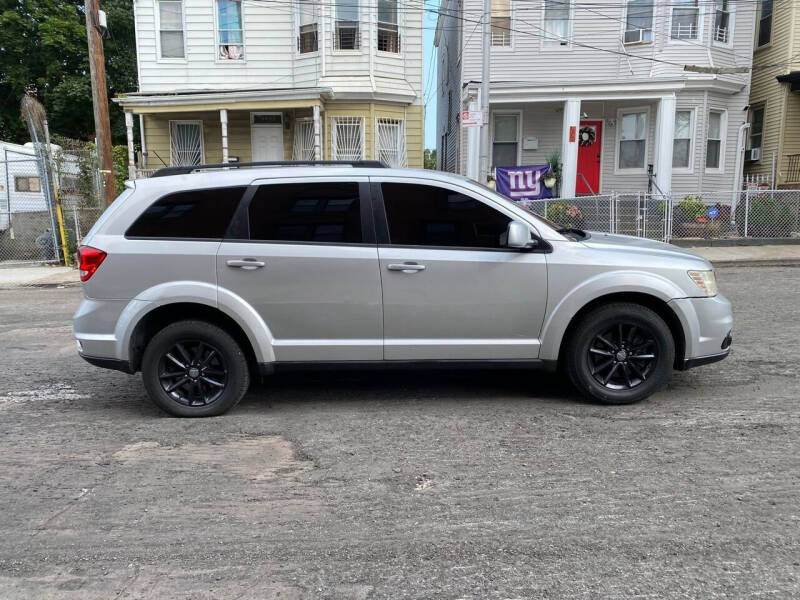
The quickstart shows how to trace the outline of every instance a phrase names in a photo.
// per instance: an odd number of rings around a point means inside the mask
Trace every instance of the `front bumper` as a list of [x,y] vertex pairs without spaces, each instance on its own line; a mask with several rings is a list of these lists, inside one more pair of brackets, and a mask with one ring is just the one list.
[[685,339],[684,359],[682,368],[686,369],[719,361],[728,356],[732,340],[733,319],[731,303],[722,295],[708,298],[687,298],[672,300],[670,303],[681,321]]

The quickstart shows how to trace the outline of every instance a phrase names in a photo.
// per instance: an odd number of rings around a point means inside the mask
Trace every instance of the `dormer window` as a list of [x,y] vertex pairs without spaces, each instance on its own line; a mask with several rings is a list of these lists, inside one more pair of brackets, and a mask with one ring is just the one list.
[[241,0],[217,0],[217,59],[222,60],[244,60],[244,47],[242,17],[242,5]]
[[336,0],[336,15],[334,37],[334,50],[360,50],[359,9],[358,0]]
[[318,51],[318,13],[317,8],[318,4],[313,0],[298,0],[298,9],[299,13],[298,18],[299,27],[298,36],[298,53],[309,53]]
[[378,0],[378,20],[377,43],[377,50],[385,52],[396,53],[400,53],[400,40],[398,28],[398,21],[397,0]]

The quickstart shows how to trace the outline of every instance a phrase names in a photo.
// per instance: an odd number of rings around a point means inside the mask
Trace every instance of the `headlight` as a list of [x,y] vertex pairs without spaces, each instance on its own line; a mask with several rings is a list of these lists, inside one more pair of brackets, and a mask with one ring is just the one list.
[[718,293],[718,289],[715,275],[713,270],[705,270],[703,271],[688,271],[688,275],[703,292],[705,296],[710,297],[716,296]]

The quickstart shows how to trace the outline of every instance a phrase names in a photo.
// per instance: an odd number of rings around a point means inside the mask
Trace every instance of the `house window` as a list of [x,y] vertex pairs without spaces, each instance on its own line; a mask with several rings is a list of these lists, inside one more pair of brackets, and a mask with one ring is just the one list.
[[760,5],[757,44],[759,47],[770,43],[771,39],[772,20],[773,8],[773,0],[761,0]]
[[492,167],[497,167],[516,166],[518,162],[519,134],[519,115],[513,114],[494,114],[493,121],[492,160]]
[[647,115],[646,111],[636,111],[622,114],[619,120],[619,148],[618,169],[643,169],[645,165],[646,155]]
[[511,19],[510,0],[493,0],[491,4],[491,46],[511,46]]
[[750,131],[750,140],[749,144],[751,150],[755,148],[761,149],[763,144],[763,135],[765,112],[765,106],[763,105],[752,107],[750,120],[751,124]]
[[635,43],[652,42],[653,36],[653,9],[654,5],[652,0],[629,0],[627,4],[627,10],[625,24],[624,43]]
[[305,53],[316,52],[318,49],[318,15],[317,8],[318,4],[313,0],[298,0],[298,52]]
[[334,49],[339,50],[360,50],[359,11],[358,0],[336,0],[336,16],[334,38]]
[[364,141],[363,118],[359,117],[335,117],[331,119],[332,141],[332,148],[333,160],[357,161],[363,159],[364,152],[363,147]]
[[159,28],[160,54],[161,58],[185,58],[185,53],[183,23],[183,12],[182,1],[168,0],[159,0],[158,4],[159,10]]
[[570,20],[571,4],[571,0],[544,0],[544,33],[545,43],[554,44],[566,45],[568,41]]
[[715,22],[713,36],[714,42],[725,44],[730,43],[731,27],[730,0],[715,0]]
[[671,38],[678,40],[694,40],[698,38],[699,32],[699,0],[673,0],[671,18]]
[[218,50],[218,60],[242,60],[244,56],[244,47],[241,6],[241,0],[217,0]]
[[691,152],[692,128],[692,111],[677,111],[675,115],[672,168],[687,169],[690,167]]
[[706,169],[721,169],[722,151],[721,153],[722,145],[723,121],[723,112],[719,111],[710,111],[709,116],[706,155]]
[[400,53],[400,40],[398,28],[398,19],[397,0],[378,0],[377,48],[380,51],[394,53]]
[[20,192],[41,192],[41,184],[38,176],[14,176],[14,183],[15,191]]
[[295,121],[292,159],[303,161],[314,160],[314,147],[315,143],[314,136],[314,123],[312,119],[299,119]]
[[186,166],[199,165],[203,163],[203,134],[202,121],[170,121],[170,158],[172,166]]
[[405,126],[404,121],[399,119],[388,119],[382,118],[377,120],[377,129],[376,133],[377,145],[377,158],[391,167],[396,168],[405,168],[407,165],[407,160]]

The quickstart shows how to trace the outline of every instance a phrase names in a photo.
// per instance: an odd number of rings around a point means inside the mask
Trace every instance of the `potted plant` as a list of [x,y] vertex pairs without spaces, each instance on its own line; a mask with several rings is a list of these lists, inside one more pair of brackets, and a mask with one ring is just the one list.
[[556,201],[548,204],[547,211],[547,218],[556,223],[564,227],[581,229],[582,227],[584,218],[582,212],[576,204],[568,201]]
[[551,153],[547,159],[550,166],[550,170],[542,176],[542,181],[545,186],[550,189],[554,189],[554,196],[558,196],[558,190],[555,189],[561,177],[561,172],[560,153],[556,150]]
[[708,219],[706,215],[707,207],[702,201],[702,196],[698,195],[688,195],[678,204],[676,214],[678,225],[676,229],[679,237],[689,238],[694,237],[705,237],[705,230]]

